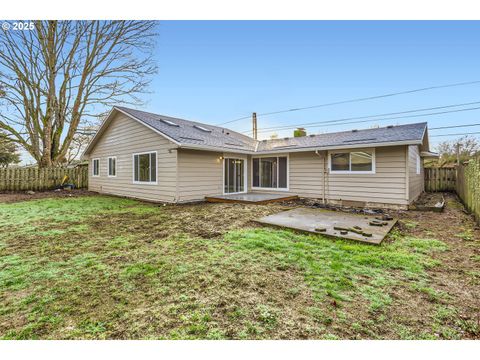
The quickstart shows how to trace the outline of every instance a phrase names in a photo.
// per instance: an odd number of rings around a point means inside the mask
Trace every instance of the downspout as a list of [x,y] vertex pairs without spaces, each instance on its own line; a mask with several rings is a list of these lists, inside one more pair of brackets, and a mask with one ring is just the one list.
[[409,149],[409,145],[405,146],[405,196],[407,204],[407,208],[410,203],[410,178],[409,174],[410,170],[410,157],[409,159],[410,154]]
[[168,152],[171,153],[173,152],[171,151],[175,151],[175,155],[176,170],[175,174],[176,178],[175,184],[175,188],[174,203],[178,203],[179,201],[179,155],[179,150],[178,152],[179,147],[175,147],[177,148],[172,148],[168,149]]
[[[322,179],[323,177],[322,194],[322,202],[324,206],[326,203],[325,194],[326,196],[326,178],[327,174],[326,167],[326,156],[323,156],[323,157],[320,155],[318,150],[315,150],[315,154],[320,157],[323,161],[323,174]],[[326,151],[325,152],[326,154]]]

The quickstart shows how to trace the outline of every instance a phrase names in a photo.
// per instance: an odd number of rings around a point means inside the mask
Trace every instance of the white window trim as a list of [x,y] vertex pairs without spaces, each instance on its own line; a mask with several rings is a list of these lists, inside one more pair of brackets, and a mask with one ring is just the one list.
[[[107,176],[110,177],[116,177],[117,175],[117,167],[118,169],[117,162],[117,157],[115,156],[110,156],[109,158],[108,156],[107,169]],[[115,175],[110,175],[110,159],[115,159]]]
[[[227,195],[238,194],[247,193],[248,189],[248,173],[247,175],[248,165],[247,167],[248,160],[246,156],[225,156],[223,157],[222,178],[223,182],[222,185],[223,191],[223,195]],[[228,193],[225,192],[225,160],[227,159],[236,159],[243,160],[244,162],[244,191],[240,192],[236,192]]]
[[[339,150],[329,151],[328,156],[328,170],[330,174],[347,174],[351,175],[376,174],[376,159],[375,148],[367,148],[365,149],[357,149]],[[372,171],[363,171],[341,170],[332,170],[331,164],[332,164],[331,158],[333,154],[344,153],[360,152],[361,151],[367,151],[372,152]],[[351,168],[351,161],[350,159],[349,167]]]
[[[146,152],[134,153],[132,155],[132,182],[133,184],[146,185],[157,185],[158,183],[158,156],[157,151],[144,151]],[[149,181],[135,181],[135,156],[138,155],[151,154],[153,153],[157,154],[156,155],[156,169],[155,167],[156,173],[156,180],[155,182]]]
[[421,161],[420,154],[417,153],[416,156],[416,174],[419,175],[421,174]]
[[[289,167],[290,164],[289,159],[289,154],[288,153],[284,154],[271,154],[252,156],[251,161],[251,187],[253,190],[276,191],[282,191],[289,192],[289,176],[290,172]],[[277,164],[278,164],[278,158],[281,157],[287,157],[287,164],[286,168],[287,172],[286,176],[287,176],[287,188],[279,188],[278,185],[279,173],[279,169],[278,165],[277,166],[277,188],[269,187],[257,187],[253,186],[254,177],[253,166],[253,159],[268,158],[271,157],[277,157]],[[261,177],[261,166],[259,169],[259,184]]]
[[[99,177],[100,175],[100,158],[93,158],[92,161],[92,177]],[[94,163],[97,159],[98,161],[98,174],[95,174],[94,172],[95,166],[94,168]]]

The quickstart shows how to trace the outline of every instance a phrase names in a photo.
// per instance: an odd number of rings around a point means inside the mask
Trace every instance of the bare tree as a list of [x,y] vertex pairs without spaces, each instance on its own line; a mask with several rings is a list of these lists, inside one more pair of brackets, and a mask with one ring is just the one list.
[[90,127],[79,128],[75,134],[73,138],[67,153],[66,158],[66,163],[70,165],[75,161],[77,161],[90,142],[94,135],[97,129],[97,127],[90,126]]
[[146,91],[152,75],[157,71],[152,57],[155,40],[156,23],[148,21],[35,21],[33,30],[14,31],[10,30],[2,30],[0,38],[0,129],[4,130],[9,138],[27,150],[41,167],[52,166],[64,163],[79,126],[84,125],[89,126],[95,118],[105,113],[106,108],[118,103],[129,104],[137,104],[142,103],[138,95]]
[[466,136],[450,141],[446,141],[442,142],[437,145],[437,150],[440,155],[440,157],[437,163],[438,166],[443,166],[447,164],[452,164],[467,160],[474,156],[479,154],[480,150],[480,144],[475,137],[466,135]]

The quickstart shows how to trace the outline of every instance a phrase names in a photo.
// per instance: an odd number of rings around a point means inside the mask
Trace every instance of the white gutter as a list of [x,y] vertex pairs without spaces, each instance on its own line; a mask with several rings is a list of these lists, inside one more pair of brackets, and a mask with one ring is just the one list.
[[355,149],[358,148],[384,147],[389,146],[412,145],[422,145],[422,140],[406,140],[404,141],[372,143],[367,143],[348,145],[337,145],[318,147],[300,147],[276,150],[260,151],[252,151],[239,149],[235,148],[219,147],[192,144],[184,145],[180,145],[179,148],[186,149],[210,151],[223,152],[227,151],[253,155],[260,155],[284,153],[301,152],[311,151],[330,150]]

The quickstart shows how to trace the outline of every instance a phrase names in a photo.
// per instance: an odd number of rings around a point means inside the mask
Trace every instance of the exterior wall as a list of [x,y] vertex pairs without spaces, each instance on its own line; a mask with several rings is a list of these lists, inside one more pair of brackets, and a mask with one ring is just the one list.
[[[177,151],[170,151],[175,145],[158,134],[124,115],[119,113],[112,120],[89,156],[89,190],[103,193],[161,202],[174,202],[176,194],[177,160]],[[133,184],[133,153],[157,151],[157,184]],[[117,177],[108,177],[108,160],[109,156],[117,156]],[[100,177],[92,177],[92,161],[95,157],[100,159]]]
[[408,148],[408,167],[409,175],[408,173],[409,203],[410,203],[416,200],[424,190],[424,175],[423,158],[420,158],[420,174],[416,174],[416,165],[417,157],[419,154],[419,147],[416,145],[409,145]]
[[[234,157],[247,159],[247,190],[252,192],[252,157],[240,154],[180,149],[173,149],[175,145],[158,134],[124,115],[119,113],[111,122],[89,156],[90,164],[93,158],[100,158],[100,177],[93,177],[91,165],[89,171],[89,189],[98,192],[153,201],[168,202],[203,201],[205,197],[223,194],[223,157]],[[324,173],[327,152],[296,152],[288,154],[289,189],[280,193],[295,194],[301,197],[322,199],[324,197],[332,203],[347,205],[352,201],[364,206],[382,206],[405,207],[423,191],[423,161],[420,175],[416,174],[416,155],[419,150],[418,146],[376,147],[375,152],[376,174],[328,174],[324,181]],[[133,184],[133,153],[157,151],[157,184]],[[117,156],[117,177],[107,177],[108,156]]]
[[221,195],[223,192],[223,160],[221,159],[223,153],[204,151],[178,149],[178,201],[183,202],[204,200],[205,196]]
[[[406,176],[407,175],[406,146],[396,146],[392,147],[380,147],[375,149],[376,174],[327,174],[325,193],[326,199],[332,203],[346,205],[350,202],[361,202],[357,205],[389,207],[390,206],[403,208],[408,205]],[[319,156],[313,152],[289,153],[289,193],[296,194],[302,197],[323,199],[323,180],[324,164],[326,152],[319,152]],[[251,187],[251,179],[248,183]]]

